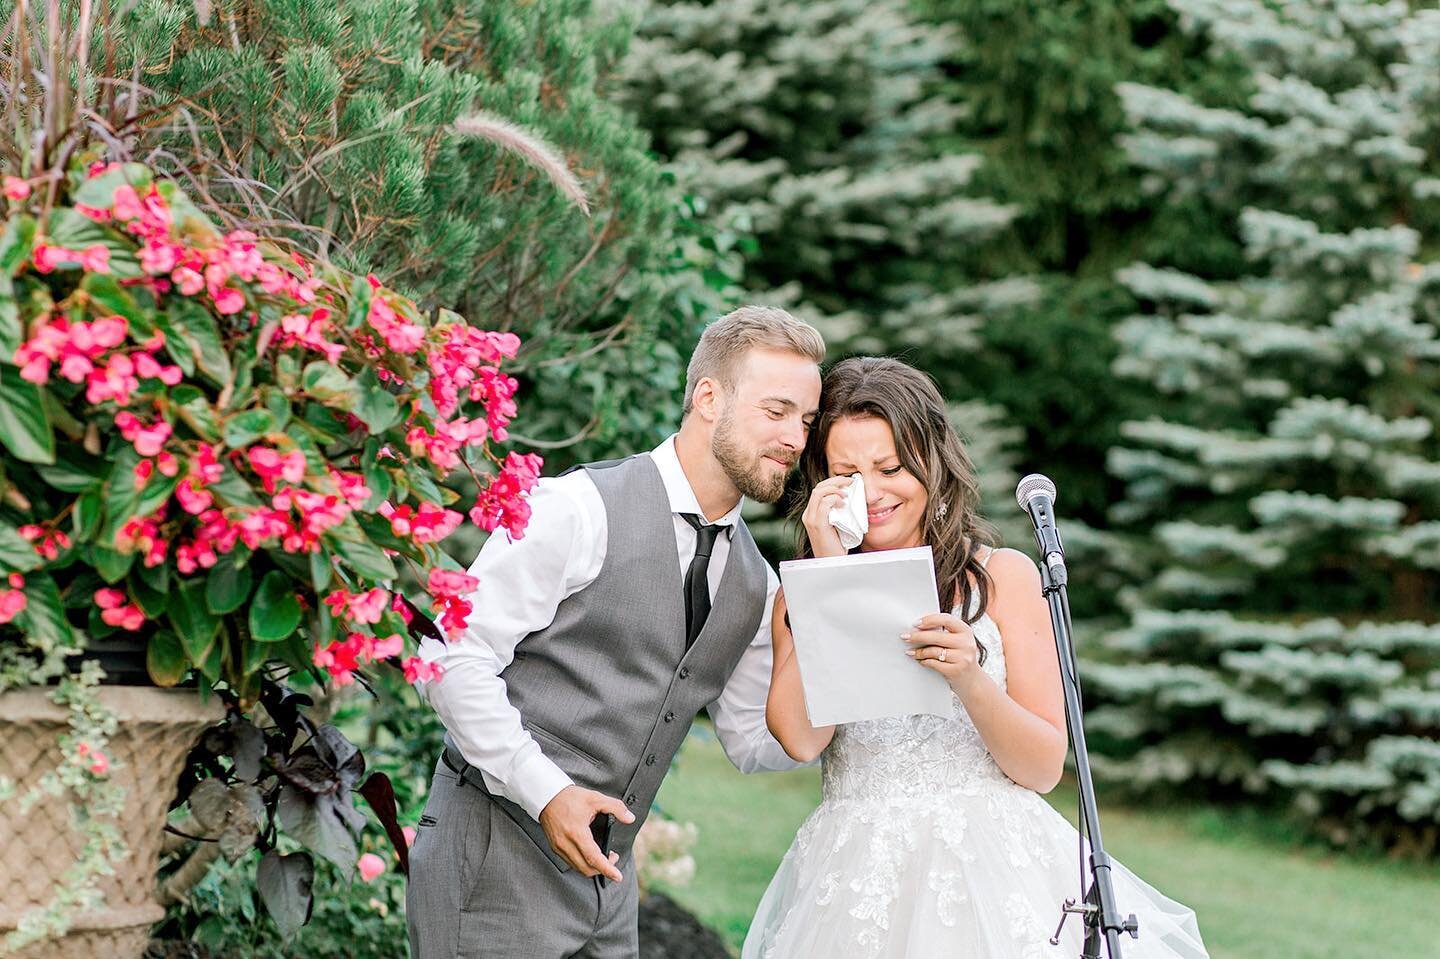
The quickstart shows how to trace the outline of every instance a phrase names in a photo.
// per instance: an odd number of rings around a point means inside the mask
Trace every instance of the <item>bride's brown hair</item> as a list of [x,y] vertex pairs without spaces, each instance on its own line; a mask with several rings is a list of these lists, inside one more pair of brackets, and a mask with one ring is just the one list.
[[890,425],[902,465],[926,488],[928,499],[922,530],[922,542],[932,547],[939,597],[958,597],[963,618],[972,625],[986,611],[993,584],[979,558],[981,548],[993,548],[999,540],[994,528],[978,514],[980,496],[975,470],[955,430],[947,419],[944,401],[936,385],[926,374],[898,360],[879,357],[854,357],[836,364],[824,377],[819,413],[811,428],[800,461],[801,488],[790,513],[798,528],[799,555],[804,559],[814,555],[800,518],[815,486],[830,476],[825,448],[829,433],[836,422],[849,418],[875,417]]

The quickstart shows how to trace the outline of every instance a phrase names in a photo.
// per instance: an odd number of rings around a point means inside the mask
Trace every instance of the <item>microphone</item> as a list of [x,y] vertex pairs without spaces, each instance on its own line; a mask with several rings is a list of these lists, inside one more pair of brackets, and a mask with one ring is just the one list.
[[1031,518],[1043,567],[1047,570],[1054,585],[1063,586],[1067,582],[1063,548],[1055,522],[1054,505],[1056,498],[1056,486],[1050,479],[1042,474],[1032,473],[1022,478],[1016,488],[1016,500],[1021,509]]

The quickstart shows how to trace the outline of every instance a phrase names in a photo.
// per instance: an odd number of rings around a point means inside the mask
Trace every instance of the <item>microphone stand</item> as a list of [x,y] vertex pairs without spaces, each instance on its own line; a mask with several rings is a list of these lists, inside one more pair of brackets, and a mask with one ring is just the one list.
[[1036,524],[1035,533],[1041,557],[1042,592],[1048,601],[1061,672],[1069,736],[1075,759],[1081,804],[1082,830],[1090,839],[1090,885],[1081,904],[1067,898],[1062,907],[1062,917],[1050,944],[1058,945],[1065,922],[1072,913],[1082,915],[1086,931],[1080,959],[1102,959],[1100,944],[1103,937],[1109,959],[1121,959],[1120,934],[1126,932],[1138,939],[1138,921],[1133,914],[1122,920],[1115,900],[1111,877],[1111,859],[1104,850],[1092,777],[1083,729],[1080,685],[1070,627],[1071,623],[1063,552],[1055,526]]

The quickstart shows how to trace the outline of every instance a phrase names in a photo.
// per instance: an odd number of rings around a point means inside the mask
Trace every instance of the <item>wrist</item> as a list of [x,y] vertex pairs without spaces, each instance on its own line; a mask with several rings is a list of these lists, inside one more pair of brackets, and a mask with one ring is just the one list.
[[986,684],[994,685],[989,676],[977,665],[956,676],[950,682],[951,688],[962,703],[967,702],[976,695],[982,692]]

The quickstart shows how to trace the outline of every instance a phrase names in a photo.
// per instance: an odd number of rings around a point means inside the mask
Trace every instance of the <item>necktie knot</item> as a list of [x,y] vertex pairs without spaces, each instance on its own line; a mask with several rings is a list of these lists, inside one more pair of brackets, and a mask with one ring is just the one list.
[[696,555],[712,556],[714,545],[720,534],[724,531],[725,527],[719,524],[706,524],[701,517],[695,514],[681,514],[697,533]]

